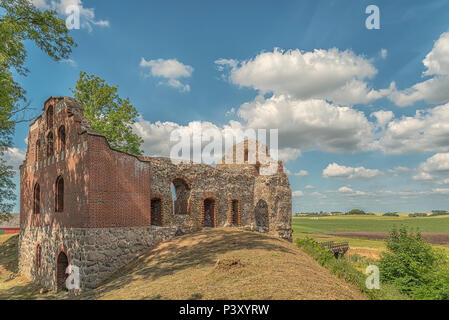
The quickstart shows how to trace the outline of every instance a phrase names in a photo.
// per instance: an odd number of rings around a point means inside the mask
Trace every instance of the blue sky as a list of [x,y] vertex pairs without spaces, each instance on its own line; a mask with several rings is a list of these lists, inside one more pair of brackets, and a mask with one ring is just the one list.
[[[204,121],[220,129],[231,124],[247,127],[279,128],[279,141],[293,192],[293,211],[345,211],[356,207],[375,212],[394,211],[420,211],[449,208],[449,127],[449,33],[449,3],[445,1],[226,1],[126,1],[32,0],[41,9],[54,8],[65,18],[63,7],[70,3],[81,7],[81,29],[70,31],[79,46],[74,50],[70,61],[54,62],[29,43],[27,64],[31,74],[20,79],[37,114],[49,96],[70,95],[81,70],[102,77],[110,84],[118,85],[121,96],[129,97],[141,115],[136,131],[145,138],[144,151],[150,155],[166,155],[170,129],[190,126],[195,121]],[[27,124],[16,128],[14,149],[9,152],[11,164],[18,165],[26,149]],[[380,8],[380,30],[367,30],[365,8],[372,3]]]

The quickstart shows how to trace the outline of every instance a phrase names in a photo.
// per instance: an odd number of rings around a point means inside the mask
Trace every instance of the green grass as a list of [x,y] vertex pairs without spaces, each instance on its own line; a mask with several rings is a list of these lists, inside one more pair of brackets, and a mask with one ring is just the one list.
[[449,216],[408,218],[410,217],[385,217],[384,216],[341,216],[319,217],[317,220],[310,217],[293,217],[292,222],[293,230],[298,233],[323,233],[346,232],[389,232],[394,227],[406,226],[407,228],[418,229],[422,232],[449,232]]
[[316,240],[314,241],[325,242],[331,241],[338,242],[349,242],[351,246],[358,247],[366,247],[380,249],[384,249],[385,245],[384,241],[365,239],[350,237],[335,236],[318,233],[311,234],[309,233],[302,233],[294,232],[294,240],[299,239],[304,239],[308,237]]

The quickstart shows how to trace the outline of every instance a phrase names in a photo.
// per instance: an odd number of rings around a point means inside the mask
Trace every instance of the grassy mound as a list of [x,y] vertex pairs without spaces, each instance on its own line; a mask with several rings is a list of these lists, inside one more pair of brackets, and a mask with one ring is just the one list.
[[214,229],[180,237],[158,246],[113,275],[112,279],[94,291],[84,293],[83,298],[106,299],[365,299],[364,295],[353,286],[336,277],[293,244],[260,234],[232,229]]
[[[364,295],[354,286],[335,276],[294,244],[257,233],[243,231],[229,228],[208,230],[193,234],[182,236],[161,244],[132,262],[111,276],[110,280],[94,290],[84,291],[77,299],[367,299]],[[17,275],[17,235],[0,242],[0,299],[66,299],[68,294],[39,293],[39,288]]]

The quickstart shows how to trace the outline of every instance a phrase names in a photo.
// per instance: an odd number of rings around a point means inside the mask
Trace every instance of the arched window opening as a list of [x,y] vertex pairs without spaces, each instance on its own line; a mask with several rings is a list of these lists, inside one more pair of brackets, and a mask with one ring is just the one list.
[[35,162],[39,162],[40,160],[39,154],[40,152],[41,144],[40,140],[38,140],[36,141],[35,152]]
[[64,179],[60,176],[59,176],[56,181],[56,185],[55,202],[55,211],[58,212],[63,212],[64,208]]
[[188,207],[190,196],[190,186],[182,179],[178,178],[172,181],[171,188],[173,203],[173,211],[175,215],[184,215],[188,214]]
[[215,226],[215,214],[216,204],[214,199],[212,198],[207,198],[206,200],[205,198],[203,205],[204,215],[203,226],[205,227],[214,228]]
[[259,201],[256,206],[255,211],[255,215],[256,223],[257,227],[260,227],[268,229],[269,227],[269,221],[268,206],[265,200],[259,200]]
[[54,145],[53,134],[51,131],[47,136],[47,157],[51,157],[54,153]]
[[42,254],[42,248],[40,244],[38,244],[36,248],[36,253],[35,257],[36,259],[35,264],[36,262],[36,267],[38,270],[41,266]]
[[232,226],[240,226],[239,206],[240,206],[239,200],[232,200],[231,205],[231,220]]
[[33,203],[33,213],[36,214],[40,214],[40,187],[38,183],[36,183],[34,188]]
[[162,202],[160,198],[154,198],[152,199],[151,200],[151,225],[160,226],[162,226]]
[[65,150],[66,144],[66,138],[65,127],[63,126],[61,126],[58,130],[59,149],[59,151],[61,151]]
[[50,129],[53,127],[53,117],[54,119],[53,115],[54,115],[53,111],[53,107],[51,106],[49,106],[47,110],[46,117],[47,115],[47,128]]

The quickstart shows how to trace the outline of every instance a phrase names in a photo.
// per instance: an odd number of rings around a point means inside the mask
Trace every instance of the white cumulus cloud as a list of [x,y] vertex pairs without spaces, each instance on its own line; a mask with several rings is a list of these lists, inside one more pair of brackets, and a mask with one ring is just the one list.
[[394,119],[388,123],[382,135],[377,143],[379,148],[387,153],[399,154],[408,153],[437,152],[449,152],[449,103],[426,110],[417,110],[414,116],[404,116],[401,118]]
[[12,166],[13,170],[17,172],[19,170],[19,166],[22,164],[25,159],[26,153],[26,151],[16,148],[8,148],[5,152],[3,156],[3,158],[8,166]]
[[[421,163],[418,169],[418,173],[414,176],[413,175],[413,180],[420,181],[428,181],[436,179],[436,175],[440,176],[449,174],[449,153],[438,153],[428,158],[425,162]],[[445,184],[443,183],[437,183],[438,184]]]
[[293,191],[292,194],[293,197],[300,197],[304,196],[304,195],[303,191],[297,190],[295,191]]
[[349,186],[344,186],[340,188],[337,191],[342,194],[350,196],[365,196],[369,195],[367,193],[362,191],[354,190]]
[[336,163],[328,164],[328,167],[324,169],[322,174],[324,178],[330,178],[353,179],[369,179],[377,176],[382,174],[382,172],[376,169],[367,169],[363,167],[355,167],[357,168],[351,167],[343,166]]
[[333,48],[328,50],[316,49],[310,52],[304,52],[298,49],[292,50],[283,50],[276,48],[271,52],[262,52],[252,59],[239,62],[232,59],[220,59],[215,62],[221,72],[226,66],[230,67],[229,79],[233,83],[240,86],[253,88],[263,94],[269,92],[278,95],[288,95],[298,99],[310,99],[315,98],[326,99],[338,104],[347,104],[366,103],[380,98],[390,93],[389,89],[379,91],[369,88],[365,80],[373,77],[378,72],[369,60],[356,54],[349,50],[343,51]]
[[426,172],[420,172],[412,177],[413,180],[418,181],[426,181],[433,180],[435,177],[430,174]]
[[309,172],[305,170],[302,170],[298,171],[298,172],[294,174],[294,176],[299,177],[304,177],[309,175]]
[[363,113],[348,107],[342,107],[331,104],[323,100],[314,99],[303,101],[282,95],[269,98],[258,97],[253,101],[243,104],[238,111],[238,115],[245,121],[247,127],[256,128],[279,129],[279,143],[281,148],[312,149],[317,148],[330,152],[342,152],[367,150],[371,147],[374,125],[367,119]]
[[429,158],[423,163],[420,165],[420,169],[425,172],[434,173],[449,173],[449,153],[438,153]]
[[[222,138],[234,130],[245,129],[239,122],[231,121],[226,125],[218,126],[210,122],[204,122],[194,121],[190,122],[186,125],[181,125],[177,123],[168,121],[164,122],[158,121],[153,123],[145,119],[140,115],[133,126],[133,131],[141,137],[144,141],[142,148],[146,155],[169,157],[171,149],[176,142],[170,142],[170,136],[174,129],[185,133],[191,137],[194,131],[199,129],[201,130],[196,132],[205,132],[209,129],[213,129],[220,133]],[[278,159],[287,162],[298,157],[300,153],[288,148],[283,150],[282,148],[278,150]],[[209,143],[207,141],[203,141],[203,147]],[[285,167],[285,172],[289,175],[289,170]],[[222,139],[223,147],[225,147],[223,140]],[[216,160],[222,159],[219,156]]]
[[394,85],[389,98],[399,106],[408,106],[413,104],[418,101],[423,101],[434,104],[445,103],[449,101],[449,32],[444,32],[435,43],[433,48],[426,56],[423,61],[424,66],[428,69],[424,70],[423,76],[433,76],[431,78],[415,84],[411,87],[404,90],[397,90]]
[[149,70],[147,74],[149,76],[160,77],[166,80],[164,83],[169,86],[176,88],[182,91],[190,91],[190,85],[181,83],[180,78],[190,78],[194,70],[194,68],[188,65],[182,63],[175,59],[165,59],[145,60],[145,58],[142,58],[139,66],[145,69],[148,68]]

